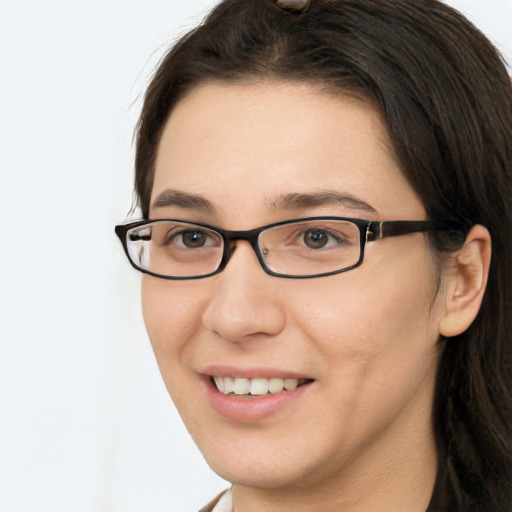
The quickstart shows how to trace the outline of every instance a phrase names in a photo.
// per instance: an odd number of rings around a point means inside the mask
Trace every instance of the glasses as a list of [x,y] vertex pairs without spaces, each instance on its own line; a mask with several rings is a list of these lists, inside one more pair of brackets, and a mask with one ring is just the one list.
[[271,275],[286,278],[311,278],[336,274],[356,268],[362,264],[366,243],[389,237],[429,231],[453,231],[461,233],[459,228],[434,221],[390,221],[382,222],[340,217],[313,217],[283,221],[244,231],[229,231],[205,224],[172,219],[144,220],[116,226],[115,231],[122,243],[131,265],[139,271],[159,278],[179,280],[205,278],[221,272],[226,266],[236,247],[236,241],[241,240],[249,242],[265,272]]

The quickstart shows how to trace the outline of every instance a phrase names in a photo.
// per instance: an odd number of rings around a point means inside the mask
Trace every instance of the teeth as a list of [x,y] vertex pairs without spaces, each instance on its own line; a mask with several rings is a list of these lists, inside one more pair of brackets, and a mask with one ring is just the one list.
[[284,380],[281,378],[271,378],[269,381],[268,388],[271,393],[277,393],[283,390],[284,386]]
[[224,389],[221,391],[225,394],[229,394],[233,392],[234,390],[234,382],[232,378],[231,377],[227,377],[223,378],[222,377],[218,377],[219,379],[224,380]]
[[298,381],[295,379],[285,379],[284,381],[284,385],[285,389],[290,391],[296,389],[298,385]]
[[268,379],[264,378],[256,378],[251,380],[250,387],[250,394],[253,395],[264,395],[268,393],[269,389],[269,383]]
[[285,391],[291,391],[295,389],[299,386],[309,381],[301,378],[301,380],[289,378],[284,379],[279,377],[269,378],[257,378],[251,379],[240,377],[228,377],[214,376],[213,380],[218,390],[222,393],[227,395],[232,393],[236,395],[245,396],[263,396],[269,393],[273,394]]
[[234,381],[234,393],[238,395],[242,395],[249,394],[251,386],[251,383],[249,379],[245,378],[235,378]]
[[225,382],[223,378],[219,377],[214,377],[214,381],[216,386],[219,391],[224,392],[225,388]]

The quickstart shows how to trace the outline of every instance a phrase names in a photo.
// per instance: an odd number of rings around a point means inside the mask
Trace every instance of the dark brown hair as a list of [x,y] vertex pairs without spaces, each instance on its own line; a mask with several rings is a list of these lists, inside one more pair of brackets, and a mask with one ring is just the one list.
[[[512,510],[512,240],[512,98],[510,81],[500,55],[487,39],[458,12],[435,0],[314,0],[305,14],[283,11],[271,0],[226,0],[220,3],[203,23],[174,45],[160,64],[148,88],[137,131],[135,186],[143,217],[148,217],[156,154],[162,129],[175,104],[194,87],[206,81],[236,82],[279,81],[308,83],[336,94],[359,96],[377,105],[387,125],[401,170],[422,200],[430,219],[455,222],[464,228],[483,223],[492,235],[493,251],[489,282],[478,317],[466,332],[445,342],[438,373],[434,419],[440,462],[439,477],[458,511],[503,512]],[[433,240],[437,251],[455,247],[450,240]]]

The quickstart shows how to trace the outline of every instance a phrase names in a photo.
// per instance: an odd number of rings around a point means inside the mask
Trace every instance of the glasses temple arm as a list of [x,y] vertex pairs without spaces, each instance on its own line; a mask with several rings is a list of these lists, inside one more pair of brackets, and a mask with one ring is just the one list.
[[424,221],[383,221],[385,222],[371,221],[368,225],[366,235],[366,240],[369,241],[376,240],[382,238],[396,236],[419,232],[434,231],[449,231],[460,234],[468,231],[459,225],[451,225],[430,220]]

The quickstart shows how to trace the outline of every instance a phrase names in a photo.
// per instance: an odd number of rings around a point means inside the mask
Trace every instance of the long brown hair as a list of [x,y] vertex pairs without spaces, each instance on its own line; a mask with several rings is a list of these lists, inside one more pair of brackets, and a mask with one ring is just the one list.
[[[147,91],[137,130],[135,186],[143,216],[148,217],[155,158],[162,129],[174,105],[193,87],[205,81],[244,82],[273,80],[310,83],[334,94],[355,95],[376,103],[388,127],[401,170],[421,198],[430,219],[455,221],[465,228],[482,223],[492,233],[493,255],[488,285],[478,318],[464,334],[440,342],[445,345],[439,367],[433,419],[440,459],[439,472],[459,510],[489,512],[512,511],[512,235],[512,97],[510,81],[500,55],[487,39],[460,13],[435,0],[314,0],[306,13],[282,11],[272,0],[223,0],[203,22],[172,47],[159,66]],[[433,239],[437,252],[456,248],[458,241]]]

